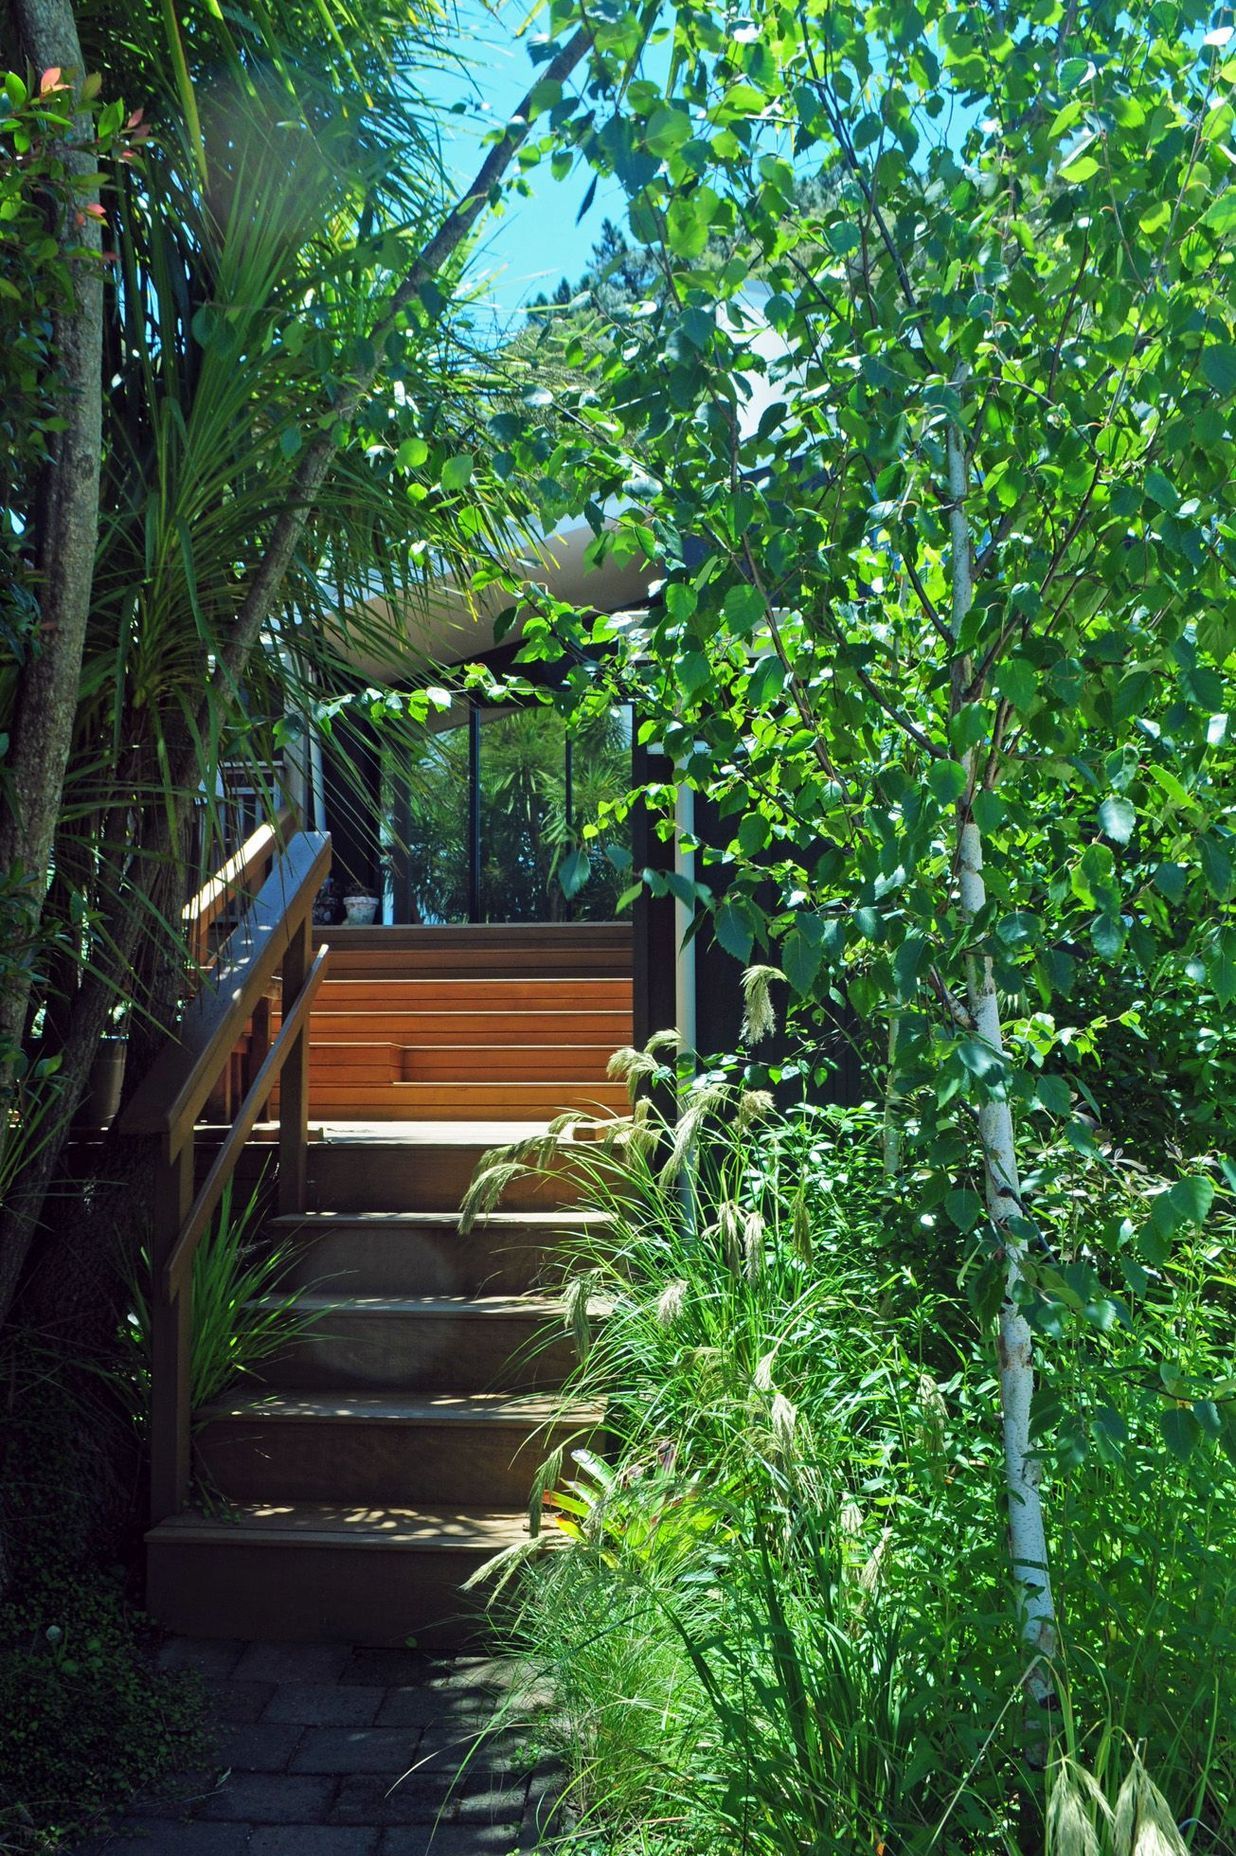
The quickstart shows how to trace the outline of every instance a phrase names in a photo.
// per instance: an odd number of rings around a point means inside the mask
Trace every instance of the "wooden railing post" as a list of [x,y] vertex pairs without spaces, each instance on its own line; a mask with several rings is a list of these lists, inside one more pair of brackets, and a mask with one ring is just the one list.
[[[330,838],[320,833],[300,833],[272,852],[275,867],[186,1010],[178,1039],[170,1039],[124,1110],[121,1126],[128,1135],[154,1137],[150,1313],[152,1334],[150,1439],[152,1523],[156,1525],[182,1510],[189,1493],[191,1462],[192,1279],[194,1258],[258,1119],[277,1085],[281,1089],[279,1198],[282,1211],[305,1209],[308,1114],[308,1023],[330,956],[326,946],[312,957],[312,901],[330,867]],[[249,1074],[236,1079],[240,1100],[233,1110],[228,1084],[227,1130],[199,1188],[195,1175],[195,1127],[221,1083],[236,1067],[236,1052],[251,1023]],[[275,974],[282,968],[282,1022],[276,1039],[270,1041],[268,1001]],[[225,869],[208,887],[208,901],[216,919],[235,880]],[[255,842],[241,860],[248,870],[265,851]]]
[[[308,1023],[302,1025],[283,1067],[280,1086],[278,1203],[283,1216],[306,1209],[309,1074]],[[293,933],[283,958],[281,984],[281,1020],[286,1023],[303,986],[313,958],[311,915],[307,910]]]
[[152,1525],[179,1511],[187,1497],[190,1473],[190,1394],[192,1287],[191,1277],[172,1296],[165,1293],[164,1270],[194,1201],[194,1142],[192,1133],[169,1159],[162,1147],[156,1159],[152,1209],[150,1312],[152,1338],[150,1440],[150,1501]]

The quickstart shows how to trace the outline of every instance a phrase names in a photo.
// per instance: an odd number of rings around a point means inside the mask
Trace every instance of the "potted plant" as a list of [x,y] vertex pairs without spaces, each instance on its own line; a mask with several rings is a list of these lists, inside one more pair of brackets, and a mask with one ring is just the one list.
[[85,1092],[75,1118],[77,1125],[83,1128],[103,1128],[108,1126],[118,1111],[122,1094],[128,1045],[127,1028],[128,1007],[127,1003],[114,1006],[111,1011],[109,1029],[100,1040],[90,1071]]
[[375,920],[382,900],[376,895],[364,893],[356,893],[343,896],[343,906],[347,924],[355,926],[372,925]]

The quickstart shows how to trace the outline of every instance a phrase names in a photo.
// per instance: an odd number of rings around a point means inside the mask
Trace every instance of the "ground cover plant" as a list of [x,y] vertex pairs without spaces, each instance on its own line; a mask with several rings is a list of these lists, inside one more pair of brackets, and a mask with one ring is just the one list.
[[[685,1099],[690,1138],[646,1115],[588,1164],[587,1201],[608,1217],[561,1260],[575,1306],[605,1304],[572,1391],[607,1401],[608,1462],[583,1445],[546,1465],[551,1552],[534,1556],[496,1598],[571,1776],[568,1797],[600,1849],[958,1851],[1067,1847],[1073,1784],[1102,1834],[1124,1784],[1126,1820],[1145,1773],[1146,1839],[1109,1847],[1220,1850],[1236,1843],[1236,1751],[1227,1699],[1235,1692],[1236,1466],[1214,1441],[1195,1452],[1172,1448],[1161,1427],[1162,1367],[1205,1375],[1230,1357],[1230,1219],[1213,1242],[1191,1242],[1104,1333],[1075,1318],[1044,1369],[1036,1443],[1054,1529],[1054,1566],[1068,1603],[1052,1677],[1061,1701],[1043,1758],[1026,1747],[1023,1702],[1028,1656],[1007,1624],[999,1442],[987,1419],[996,1365],[989,1330],[958,1289],[950,1242],[883,1182],[883,1118],[878,1111],[774,1110],[768,1096],[716,1075]],[[1085,1211],[1118,1188],[1130,1210],[1149,1182],[1132,1170],[1116,1185],[1062,1143],[1057,1186]],[[1062,1267],[1083,1263],[1088,1248],[1083,1215]],[[515,1162],[496,1158],[491,1183]]]
[[19,1595],[0,1606],[0,1848],[39,1853],[72,1847],[118,1805],[200,1760],[207,1746],[204,1699],[197,1679],[158,1671],[155,1665],[156,1632],[130,1605],[119,1577],[49,1559],[41,1568],[20,1567]]

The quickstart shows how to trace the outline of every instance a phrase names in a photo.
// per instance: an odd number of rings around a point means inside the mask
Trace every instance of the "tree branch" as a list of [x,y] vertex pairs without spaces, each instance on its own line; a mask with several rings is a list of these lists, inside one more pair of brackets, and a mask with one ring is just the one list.
[[[262,558],[256,565],[211,679],[212,692],[231,698],[294,558],[316,500],[340,443],[340,432],[350,427],[378,372],[378,358],[360,373],[335,404],[328,425],[317,433],[304,452]],[[479,167],[470,187],[422,250],[378,318],[369,336],[377,358],[381,356],[386,337],[396,330],[425,285],[438,277],[473,227],[529,133],[534,91],[546,82],[563,82],[581,61],[591,44],[591,33],[581,28],[545,67],[517,107],[504,132]]]

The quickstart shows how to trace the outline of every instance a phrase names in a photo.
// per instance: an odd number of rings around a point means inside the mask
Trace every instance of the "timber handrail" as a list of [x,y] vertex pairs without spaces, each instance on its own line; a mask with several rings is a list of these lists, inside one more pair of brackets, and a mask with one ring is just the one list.
[[314,997],[325,975],[330,949],[324,946],[316,955],[303,986],[258,1071],[194,1201],[187,1222],[178,1237],[162,1273],[162,1293],[170,1298],[179,1293],[187,1283],[197,1245],[207,1228],[247,1140],[307,1020]]
[[201,968],[208,964],[210,929],[235,898],[253,894],[259,875],[264,881],[282,848],[286,846],[295,829],[295,815],[290,807],[283,807],[273,820],[260,825],[231,857],[227,859],[184,906],[182,915],[187,931],[191,958]]
[[[279,1083],[278,1202],[281,1214],[304,1210],[308,1144],[308,1025],[312,1004],[328,966],[329,947],[312,954],[312,906],[332,862],[329,835],[294,831],[282,819],[251,838],[194,899],[217,917],[269,856],[270,872],[190,1002],[176,1036],[168,1041],[122,1114],[122,1132],[149,1137],[154,1146],[155,1176],[152,1225],[151,1512],[155,1524],[181,1509],[187,1496],[190,1472],[192,1260],[257,1121]],[[264,1053],[200,1188],[196,1189],[196,1126],[255,1013],[265,1012],[275,972],[281,979],[280,1031]],[[204,914],[199,910],[186,920],[192,936]]]

